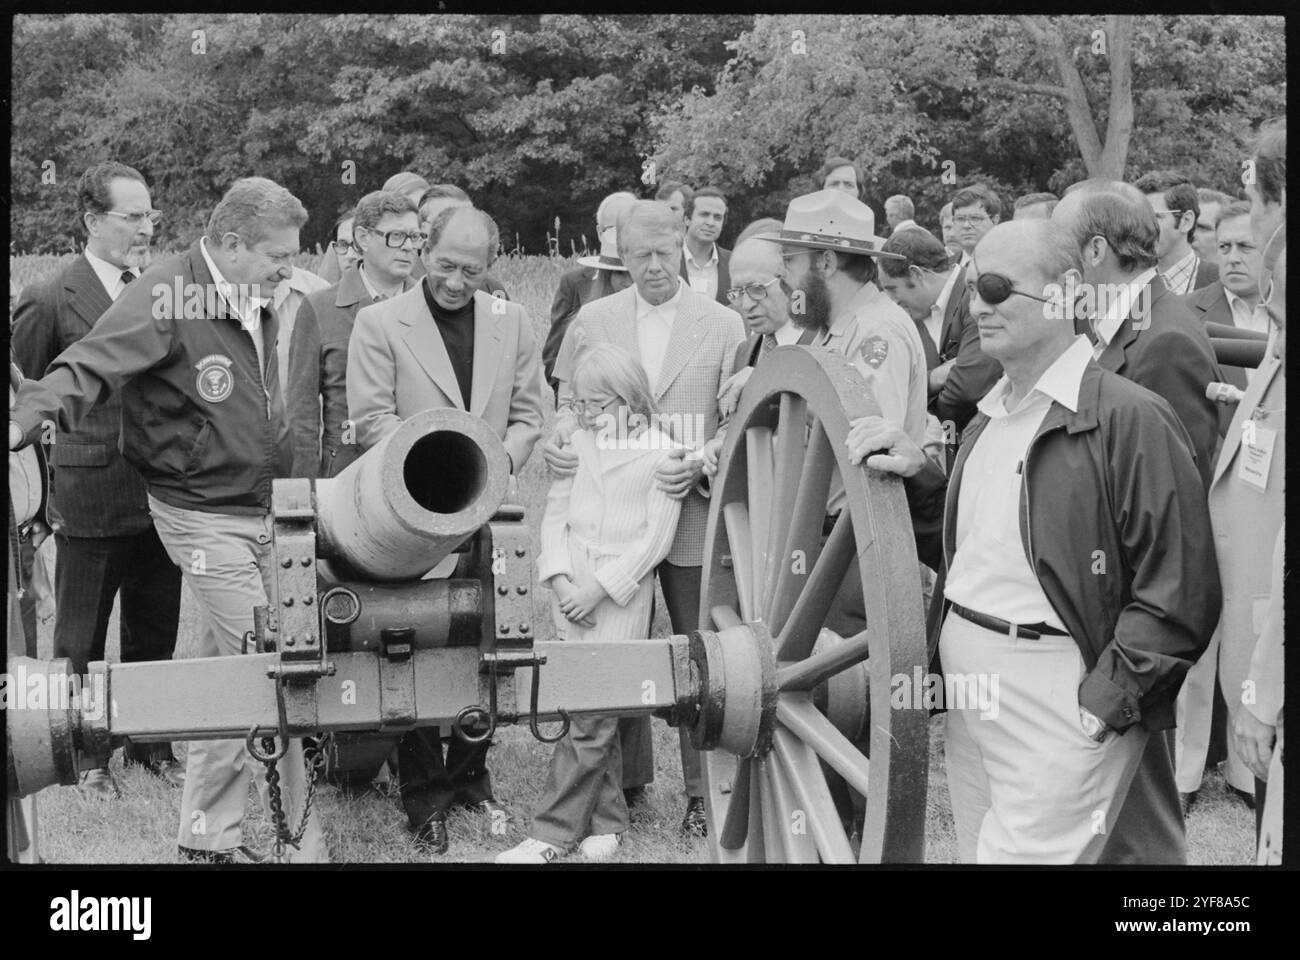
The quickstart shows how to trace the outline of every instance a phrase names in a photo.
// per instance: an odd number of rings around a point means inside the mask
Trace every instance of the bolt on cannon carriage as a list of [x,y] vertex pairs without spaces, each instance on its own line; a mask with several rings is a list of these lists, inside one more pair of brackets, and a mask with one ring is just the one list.
[[[333,480],[276,479],[273,494],[275,591],[268,607],[257,609],[245,656],[138,663],[92,663],[89,688],[102,702],[74,699],[50,709],[9,711],[7,776],[10,797],[27,797],[51,784],[75,784],[80,769],[99,764],[126,737],[135,741],[243,738],[270,773],[291,737],[346,736],[359,756],[368,740],[382,745],[414,726],[438,725],[469,741],[485,739],[501,724],[527,723],[537,739],[553,743],[577,714],[655,715],[688,729],[704,760],[710,853],[716,862],[919,862],[923,858],[928,739],[927,711],[913,705],[890,708],[890,678],[924,666],[926,655],[921,590],[910,518],[900,480],[848,463],[848,424],[879,409],[862,376],[839,355],[795,346],[777,348],[758,365],[730,422],[713,490],[702,576],[700,631],[620,643],[537,641],[535,623],[549,597],[536,604],[535,561],[522,507],[505,503],[510,465],[500,441],[484,423],[461,410],[432,410],[412,417]],[[860,634],[843,637],[824,627],[833,599],[851,570],[860,578],[868,623]],[[68,661],[10,656],[8,670],[66,675]],[[862,832],[852,840],[832,795],[831,782],[855,801]],[[826,537],[822,535],[831,485],[843,486],[846,504]],[[545,736],[539,723],[560,722],[559,734]],[[439,564],[449,575],[424,579]]]

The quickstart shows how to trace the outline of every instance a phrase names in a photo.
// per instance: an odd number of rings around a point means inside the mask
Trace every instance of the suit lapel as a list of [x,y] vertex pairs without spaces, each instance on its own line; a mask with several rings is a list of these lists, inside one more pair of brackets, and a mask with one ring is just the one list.
[[1248,384],[1245,395],[1238,405],[1231,424],[1224,439],[1211,484],[1211,489],[1229,469],[1239,450],[1243,424],[1260,404],[1281,367],[1282,363],[1269,352],[1253,381]]
[[419,286],[400,297],[411,297],[410,309],[399,311],[399,321],[409,327],[404,339],[415,360],[457,409],[465,410],[459,385],[446,347]]
[[608,326],[611,342],[629,351],[637,360],[638,364],[642,364],[636,323],[637,303],[634,287],[629,287],[619,293],[603,299],[601,303],[614,301],[616,297],[625,297],[627,307],[612,305],[608,315]]
[[[946,352],[946,345],[951,341],[960,341],[962,331],[960,327],[961,301],[966,294],[965,287],[965,277],[967,270],[963,266],[954,282],[945,309],[944,318],[936,351],[936,360]],[[927,344],[931,341],[928,332],[922,331],[923,344]]]
[[476,294],[474,298],[475,309],[474,318],[475,327],[472,372],[470,413],[482,416],[495,385],[499,363],[502,358],[501,335],[501,320],[505,314],[494,314],[492,310],[494,297]]
[[86,326],[87,330],[91,329],[102,314],[112,305],[113,301],[83,252],[69,268],[64,280],[64,287],[68,294],[67,304],[70,310],[78,316]]
[[696,298],[701,296],[686,288],[678,307],[654,394],[656,401],[660,399],[689,360],[695,351],[703,334],[703,325],[700,321]]

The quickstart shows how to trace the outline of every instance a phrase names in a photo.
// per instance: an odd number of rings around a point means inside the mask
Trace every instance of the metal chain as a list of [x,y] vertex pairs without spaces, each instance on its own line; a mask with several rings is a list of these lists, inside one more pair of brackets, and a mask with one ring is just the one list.
[[[298,850],[309,822],[317,782],[324,770],[328,751],[333,742],[333,734],[316,737],[315,749],[304,749],[304,766],[307,777],[307,788],[302,815],[297,830],[290,833],[284,807],[277,762],[274,758],[265,762],[269,802],[276,840],[273,847],[273,855],[276,862],[283,863],[286,845]],[[263,737],[262,748],[265,754],[273,756],[275,751],[274,737]]]

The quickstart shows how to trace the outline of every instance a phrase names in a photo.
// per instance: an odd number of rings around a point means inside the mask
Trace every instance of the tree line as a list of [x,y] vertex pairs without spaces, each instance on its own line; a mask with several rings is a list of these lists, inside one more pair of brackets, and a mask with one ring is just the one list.
[[241,175],[266,175],[293,190],[313,213],[302,238],[309,245],[325,241],[337,214],[402,168],[463,187],[499,220],[504,248],[565,253],[594,241],[594,209],[602,195],[624,188],[649,196],[661,178],[720,186],[730,198],[728,239],[751,217],[781,213],[788,198],[816,187],[812,174],[828,154],[848,155],[863,167],[867,198],[883,222],[883,198],[896,192],[913,196],[921,222],[930,221],[958,184],[981,180],[1005,196],[1060,188],[1085,175],[1132,177],[1152,168],[1179,168],[1199,184],[1238,194],[1245,141],[1262,120],[1285,111],[1285,38],[1282,18],[1234,16],[917,16],[74,14],[15,17],[12,48],[11,245],[18,252],[57,252],[75,248],[75,179],[88,163],[111,156],[138,168],[151,183],[154,205],[166,212],[158,243],[173,248],[195,235],[226,186]]

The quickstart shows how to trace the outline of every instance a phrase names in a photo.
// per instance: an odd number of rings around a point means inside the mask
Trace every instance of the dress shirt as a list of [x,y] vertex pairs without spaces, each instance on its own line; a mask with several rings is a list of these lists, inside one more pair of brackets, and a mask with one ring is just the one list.
[[656,306],[645,300],[637,288],[635,293],[637,338],[642,364],[653,392],[662,368],[681,298],[681,283],[670,299]]
[[[226,304],[232,314],[250,335],[255,345],[260,370],[265,370],[265,360],[261,334],[261,310],[269,304],[269,299],[262,297],[253,297],[245,295],[243,290],[228,282],[221,273],[206,248],[206,238],[200,238],[200,248],[217,292]],[[246,308],[241,313],[241,303]],[[241,302],[235,302],[242,298]]]
[[942,345],[940,341],[944,319],[956,280],[961,272],[961,266],[951,268],[949,275],[924,324],[926,330],[933,342],[937,353],[942,353]]
[[[358,270],[365,288],[373,304],[389,298],[377,290],[371,282],[364,268],[364,263],[358,263]],[[404,284],[402,292],[409,288],[409,285]]]
[[1199,267],[1199,257],[1193,249],[1183,258],[1176,263],[1167,271],[1163,271],[1161,275],[1170,291],[1177,295],[1184,295],[1192,291],[1195,276]]
[[1232,317],[1233,325],[1238,328],[1268,334],[1270,330],[1270,321],[1263,305],[1257,301],[1253,306],[1241,297],[1225,288],[1224,292],[1229,304]]
[[[1029,562],[1021,536],[1020,500],[1024,461],[1030,445],[1054,401],[1077,412],[1081,380],[1092,354],[1087,338],[1080,336],[1057,358],[1013,410],[1006,407],[1011,385],[1005,374],[976,406],[991,419],[976,440],[964,463],[958,495],[955,550],[945,589],[946,598],[970,609],[1019,624],[1044,622],[1064,631],[1065,626],[1052,607]],[[1084,546],[1080,545],[1082,576],[1090,559]],[[1068,498],[1068,491],[1052,491],[1050,495]]]
[[[1096,341],[1093,358],[1100,357],[1125,319],[1129,316],[1135,302],[1155,277],[1156,269],[1153,267],[1136,276],[1130,283],[1119,290],[1117,295],[1109,299],[1101,316],[1094,316],[1089,319]],[[1145,305],[1150,309],[1150,302]]]
[[683,244],[683,254],[691,286],[694,291],[715,300],[718,292],[718,270],[719,256],[717,244],[713,243],[710,257],[703,263],[699,263],[692,254],[688,245]]
[[803,334],[803,329],[792,321],[787,321],[784,325],[779,328],[773,335],[778,346],[792,345],[797,343],[800,338]]
[[125,289],[126,285],[123,279],[123,274],[130,272],[134,277],[139,277],[139,271],[114,265],[95,255],[88,248],[84,251],[86,257],[111,299],[115,301]]

